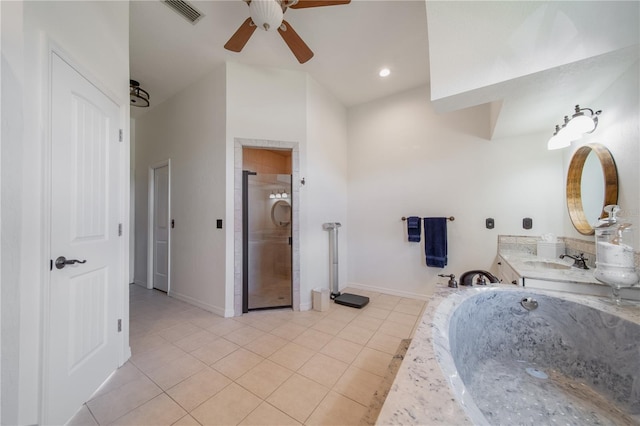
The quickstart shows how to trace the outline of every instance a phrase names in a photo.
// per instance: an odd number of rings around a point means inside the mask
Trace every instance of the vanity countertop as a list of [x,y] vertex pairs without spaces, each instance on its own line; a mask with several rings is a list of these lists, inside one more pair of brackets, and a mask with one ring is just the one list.
[[[512,268],[522,277],[533,279],[562,282],[600,285],[605,287],[606,284],[599,282],[593,275],[594,269],[587,270],[573,267],[573,259],[568,258],[562,259],[547,259],[541,258],[536,255],[524,252],[510,251],[505,251],[498,253],[509,265]],[[536,267],[538,262],[551,262],[568,266],[568,269],[554,269],[550,268]]]

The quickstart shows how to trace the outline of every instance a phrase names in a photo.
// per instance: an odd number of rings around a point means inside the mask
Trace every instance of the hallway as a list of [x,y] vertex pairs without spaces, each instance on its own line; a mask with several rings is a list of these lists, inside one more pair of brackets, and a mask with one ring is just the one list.
[[241,317],[223,318],[167,296],[160,292],[130,284],[130,321],[132,358],[118,370],[69,423],[73,425],[127,424],[132,425],[234,425],[357,425],[366,413],[373,395],[380,385],[401,340],[411,336],[425,305],[425,301],[355,290],[349,291],[371,297],[371,303],[361,310],[331,304],[327,312],[282,310],[254,311]]

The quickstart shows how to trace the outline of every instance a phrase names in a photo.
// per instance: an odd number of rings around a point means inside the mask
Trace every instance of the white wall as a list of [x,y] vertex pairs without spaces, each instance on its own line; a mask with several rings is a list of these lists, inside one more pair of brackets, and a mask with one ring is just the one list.
[[[532,135],[506,140],[489,141],[478,136],[487,134],[486,107],[477,107],[440,115],[434,113],[427,87],[422,87],[350,109],[348,113],[349,142],[348,147],[348,236],[349,284],[365,288],[378,289],[402,295],[419,296],[430,294],[441,273],[460,275],[469,269],[492,269],[496,255],[498,234],[538,235],[549,232],[560,235],[563,229],[564,197],[562,153],[546,150],[547,135]],[[455,221],[448,223],[449,264],[445,269],[425,267],[424,238],[420,244],[406,242],[406,222],[401,221],[401,216],[455,216]],[[524,230],[521,224],[524,217],[533,218],[533,230]],[[491,230],[484,228],[487,217],[495,218],[495,228]]]
[[[566,175],[572,154],[581,146],[588,143],[601,143],[609,149],[616,163],[619,189],[618,203],[623,210],[621,214],[632,219],[635,226],[635,234],[636,250],[640,249],[640,233],[638,229],[640,225],[640,147],[638,142],[640,138],[640,94],[639,79],[640,73],[638,62],[597,98],[590,107],[602,111],[597,129],[591,134],[572,144],[571,148],[564,150],[564,174]],[[581,235],[573,227],[567,214],[565,214],[564,227],[566,236],[593,241],[594,237]]]
[[[49,250],[43,243],[44,222],[43,199],[45,184],[43,172],[46,140],[48,50],[50,41],[60,46],[86,74],[91,75],[123,105],[122,119],[128,118],[128,11],[127,2],[2,2],[2,101],[3,105],[2,130],[2,322],[2,424],[30,424],[39,422],[41,311],[44,301],[41,293],[47,269],[43,257]],[[126,324],[128,317],[128,292],[123,302]]]
[[147,233],[149,170],[152,165],[171,159],[170,207],[171,218],[175,220],[175,228],[171,230],[171,273],[170,294],[214,312],[223,315],[225,306],[225,232],[216,228],[216,218],[224,218],[225,204],[225,148],[224,139],[225,117],[225,68],[220,67],[175,96],[150,110],[136,120],[136,158],[135,212],[136,218],[135,283],[147,285]]
[[309,78],[307,86],[307,146],[306,167],[301,175],[305,177],[307,182],[302,190],[306,197],[305,211],[306,215],[306,226],[301,238],[303,272],[301,287],[301,297],[306,299],[314,288],[329,288],[329,239],[328,232],[322,229],[322,224],[328,222],[339,222],[343,225],[339,230],[339,278],[340,288],[347,286],[348,268],[347,256],[349,251],[347,245],[349,226],[347,219],[347,125],[346,109],[313,79]]

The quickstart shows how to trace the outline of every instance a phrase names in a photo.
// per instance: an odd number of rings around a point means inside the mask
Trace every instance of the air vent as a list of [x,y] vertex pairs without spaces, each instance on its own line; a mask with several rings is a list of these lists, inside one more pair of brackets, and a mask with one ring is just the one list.
[[190,22],[195,25],[204,15],[189,3],[183,0],[164,0],[163,3],[171,8]]

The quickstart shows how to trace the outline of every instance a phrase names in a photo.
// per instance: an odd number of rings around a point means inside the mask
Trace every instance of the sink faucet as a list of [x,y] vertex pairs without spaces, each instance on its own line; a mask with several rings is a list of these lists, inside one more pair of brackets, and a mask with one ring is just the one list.
[[559,255],[560,259],[564,259],[566,257],[570,257],[568,258],[574,259],[574,264],[571,266],[578,268],[587,270],[588,269],[589,269],[586,263],[587,258],[586,260],[584,257],[584,253],[580,253],[580,254],[576,256],[568,255],[570,254],[565,254]]
[[489,281],[491,283],[499,283],[499,279],[492,274],[486,271],[480,270],[473,270],[463,273],[460,277],[460,285],[467,286],[473,286],[473,276],[479,275],[476,285],[486,285],[485,276]]

